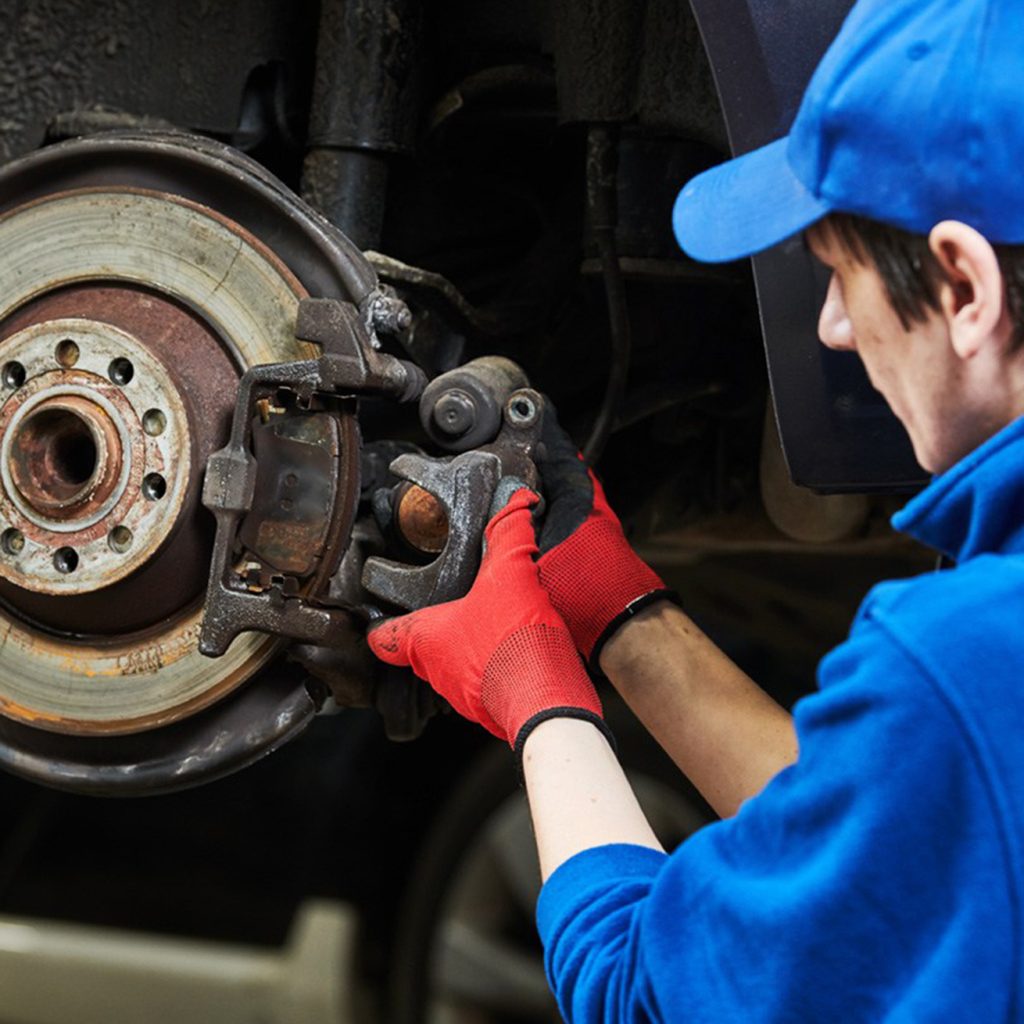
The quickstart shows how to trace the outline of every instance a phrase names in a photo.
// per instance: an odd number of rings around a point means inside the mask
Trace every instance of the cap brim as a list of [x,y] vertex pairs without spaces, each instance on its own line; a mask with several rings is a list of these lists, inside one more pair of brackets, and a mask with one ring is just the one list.
[[808,191],[792,172],[786,156],[788,138],[784,137],[766,146],[713,168],[692,179],[677,196],[673,212],[673,228],[681,248],[694,259],[712,263],[728,262],[758,253],[799,232],[830,212],[831,205]]

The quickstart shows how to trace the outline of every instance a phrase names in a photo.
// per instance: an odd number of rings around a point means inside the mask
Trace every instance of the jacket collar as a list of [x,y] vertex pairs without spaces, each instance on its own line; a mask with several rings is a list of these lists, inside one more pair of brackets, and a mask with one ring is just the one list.
[[981,554],[1024,552],[1024,420],[1023,416],[1000,431],[932,482],[892,518],[893,526],[961,563]]

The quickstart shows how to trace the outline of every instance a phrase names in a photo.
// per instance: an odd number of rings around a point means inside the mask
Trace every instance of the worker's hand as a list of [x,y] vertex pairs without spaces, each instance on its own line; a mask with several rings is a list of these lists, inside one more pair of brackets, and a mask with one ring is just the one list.
[[660,598],[676,599],[655,572],[633,552],[596,476],[586,467],[574,443],[559,425],[549,404],[545,414],[543,446],[538,463],[549,508],[539,537],[541,581],[554,606],[569,627],[576,645],[595,672],[601,671],[598,662],[603,645],[633,614]]
[[492,518],[485,531],[485,551],[477,579],[466,597],[386,621],[369,632],[368,641],[373,652],[388,664],[409,666],[460,713],[511,744],[518,752],[532,727],[551,717],[583,718],[603,727],[600,702],[574,646],[571,635],[540,585],[535,557],[537,549],[531,511],[539,497],[525,487],[516,491],[506,505]]

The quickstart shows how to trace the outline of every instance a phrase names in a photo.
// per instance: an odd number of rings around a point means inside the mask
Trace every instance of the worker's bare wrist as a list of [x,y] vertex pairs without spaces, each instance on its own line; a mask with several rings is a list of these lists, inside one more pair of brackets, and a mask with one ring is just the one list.
[[521,761],[524,774],[528,772],[528,766],[538,759],[563,758],[570,756],[576,744],[581,742],[589,746],[602,745],[613,751],[608,732],[589,719],[555,717],[540,723],[527,735],[522,746]]
[[649,652],[652,640],[661,636],[685,617],[675,602],[666,598],[649,605],[627,621],[607,639],[600,653],[599,668],[612,681],[630,671],[631,664],[645,657],[645,651]]
[[627,604],[606,626],[593,645],[588,658],[589,667],[596,673],[603,672],[601,662],[605,646],[628,624],[650,607],[666,602],[680,604],[679,595],[661,585],[638,596]]
[[604,736],[609,745],[615,750],[615,742],[611,731],[599,712],[591,709],[569,706],[556,706],[539,711],[533,715],[520,727],[513,743],[513,750],[516,760],[518,773],[522,782],[522,766],[527,744],[534,731],[551,721],[579,721],[590,725]]

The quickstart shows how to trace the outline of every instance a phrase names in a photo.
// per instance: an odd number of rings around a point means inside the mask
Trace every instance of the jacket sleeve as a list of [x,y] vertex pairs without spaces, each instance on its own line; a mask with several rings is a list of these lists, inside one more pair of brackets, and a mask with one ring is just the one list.
[[[1013,956],[1007,873],[992,804],[956,715],[907,655],[868,617],[863,617],[850,640],[823,661],[820,672],[821,691],[799,703],[794,714],[801,756],[731,819],[707,826],[668,857],[636,846],[608,846],[585,851],[558,868],[542,890],[537,913],[548,973],[565,1020],[571,1024],[661,1021],[927,1020],[942,1005],[941,1019],[1005,1019]],[[992,898],[964,899],[986,885]],[[971,957],[983,962],[964,976]],[[985,951],[978,950],[978,935],[986,936]]]

